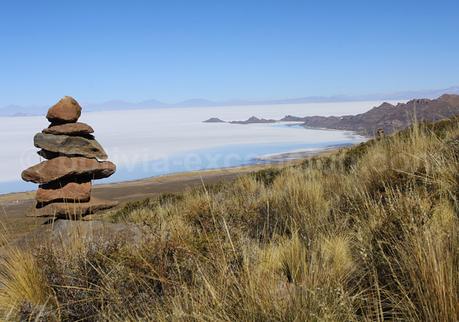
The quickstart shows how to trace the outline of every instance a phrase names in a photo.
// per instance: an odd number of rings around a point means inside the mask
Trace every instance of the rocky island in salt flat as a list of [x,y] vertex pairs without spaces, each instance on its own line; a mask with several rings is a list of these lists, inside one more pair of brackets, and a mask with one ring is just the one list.
[[353,131],[363,135],[373,136],[380,131],[389,134],[406,128],[412,124],[414,120],[421,122],[432,122],[452,117],[459,114],[459,95],[451,94],[445,94],[435,99],[414,99],[407,102],[394,105],[386,102],[369,110],[364,113],[354,115],[334,116],[308,116],[302,117],[298,116],[288,115],[279,120],[258,118],[253,116],[245,121],[232,121],[228,123],[235,124],[273,123],[278,122],[300,122],[305,128],[328,129],[347,131]]
[[213,117],[208,119],[204,121],[202,122],[204,123],[227,123],[219,118]]
[[276,123],[277,121],[273,119],[268,119],[260,118],[253,116],[244,121],[232,121],[228,123],[235,124],[259,124],[272,123]]
[[273,119],[268,119],[260,118],[253,116],[243,121],[234,121],[226,122],[216,117],[212,117],[202,122],[205,123],[221,123],[240,124],[259,124],[272,123],[276,123],[277,121]]
[[41,149],[37,153],[47,160],[22,171],[22,179],[26,181],[40,184],[35,196],[36,205],[29,215],[39,217],[69,218],[76,219],[100,210],[111,208],[118,203],[91,197],[92,180],[101,179],[111,176],[116,171],[116,166],[111,161],[105,161],[108,157],[105,151],[92,134],[94,130],[87,124],[77,122],[81,114],[81,107],[73,98],[66,96],[49,109],[46,117],[51,122],[50,126],[34,136],[34,146]]

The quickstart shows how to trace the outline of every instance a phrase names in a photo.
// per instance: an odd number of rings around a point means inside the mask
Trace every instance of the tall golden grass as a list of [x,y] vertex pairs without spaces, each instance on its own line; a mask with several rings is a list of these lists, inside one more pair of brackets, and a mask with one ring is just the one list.
[[111,221],[137,225],[143,229],[142,239],[135,243],[115,238],[98,242],[81,240],[71,247],[49,244],[38,246],[30,252],[15,251],[2,265],[0,277],[0,309],[6,319],[78,320],[228,321],[372,321],[395,320],[422,321],[459,321],[459,202],[459,120],[452,119],[431,125],[420,124],[398,134],[337,152],[333,155],[305,160],[301,165],[263,171],[238,178],[233,182],[191,189],[180,195],[169,195],[130,204],[110,215]]

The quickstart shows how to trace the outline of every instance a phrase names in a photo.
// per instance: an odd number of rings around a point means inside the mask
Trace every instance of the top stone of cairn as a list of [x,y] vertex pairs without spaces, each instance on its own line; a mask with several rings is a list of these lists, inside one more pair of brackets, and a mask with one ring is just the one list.
[[60,124],[65,123],[73,123],[77,121],[81,114],[81,107],[76,100],[68,96],[66,96],[57,103],[49,109],[46,118],[52,123]]

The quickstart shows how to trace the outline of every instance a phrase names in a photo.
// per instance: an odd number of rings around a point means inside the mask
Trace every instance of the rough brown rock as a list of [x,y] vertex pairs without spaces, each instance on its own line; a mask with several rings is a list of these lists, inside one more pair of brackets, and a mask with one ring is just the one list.
[[[30,216],[80,219],[86,215],[115,206],[116,202],[107,201],[91,198],[92,185],[91,180],[109,177],[116,171],[116,166],[111,162],[98,160],[107,160],[107,155],[101,145],[97,142],[92,134],[94,131],[92,127],[85,123],[77,122],[81,114],[81,107],[72,97],[66,96],[48,110],[47,119],[51,122],[50,126],[34,136],[34,145],[42,149],[36,153],[47,160],[22,171],[22,180],[40,184],[35,196],[36,206]],[[91,215],[84,219],[91,219]]]
[[41,149],[42,150],[37,151],[37,154],[44,158],[48,160],[61,156],[63,156],[59,153],[53,152]]
[[37,154],[41,156],[43,158],[49,160],[60,156],[75,157],[79,157],[82,155],[77,155],[65,154],[57,152],[53,152],[42,149],[38,151],[37,150]]
[[63,135],[55,135],[51,134],[37,133],[34,138],[34,145],[39,148],[52,152],[54,152],[69,156],[83,156],[89,158],[97,158],[103,160],[107,159],[108,156],[100,144],[94,139],[88,139],[83,137]]
[[75,245],[76,241],[87,243],[113,241],[114,238],[121,240],[126,243],[139,243],[144,233],[140,227],[134,224],[124,223],[113,223],[102,221],[76,221],[72,220],[58,219],[47,224],[41,225],[31,232],[27,234],[9,242],[6,246],[0,247],[0,259],[8,256],[12,250],[20,249],[28,251],[44,244],[51,244],[58,249],[67,249]]
[[78,177],[76,178],[86,177],[90,179],[99,179],[111,176],[115,172],[116,167],[112,162],[106,161],[99,161],[94,159],[90,159],[82,157],[69,157],[62,156],[46,161],[40,163],[27,169],[22,172],[22,179],[26,181],[42,184],[45,184],[60,179],[72,177]]
[[450,95],[446,94],[436,99],[416,99],[394,105],[386,102],[364,113],[355,115],[333,116],[313,116],[301,117],[287,116],[280,121],[300,121],[304,122],[303,126],[310,128],[323,128],[340,130],[353,131],[366,135],[374,135],[377,129],[382,129],[386,135],[390,134],[408,127],[412,124],[415,119],[418,122],[433,122],[459,115],[459,95]]
[[50,122],[59,124],[62,123],[72,123],[77,121],[81,114],[81,108],[77,101],[71,97],[65,96],[56,104],[49,109],[46,117]]
[[36,208],[29,213],[28,216],[33,217],[49,217],[58,218],[77,219],[81,219],[81,217],[103,210],[106,210],[114,207],[119,203],[116,201],[111,201],[95,198],[91,198],[90,202],[76,203],[70,203],[62,202],[52,203],[40,208]]
[[60,201],[69,202],[86,202],[90,200],[91,194],[92,185],[90,181],[81,183],[75,182],[69,182],[57,183],[53,185],[41,185],[36,193],[36,199],[38,203],[45,204],[52,202]]
[[49,127],[43,130],[42,132],[47,134],[64,135],[89,135],[94,132],[93,128],[85,123],[78,122],[76,123],[68,123],[57,125],[52,125]]

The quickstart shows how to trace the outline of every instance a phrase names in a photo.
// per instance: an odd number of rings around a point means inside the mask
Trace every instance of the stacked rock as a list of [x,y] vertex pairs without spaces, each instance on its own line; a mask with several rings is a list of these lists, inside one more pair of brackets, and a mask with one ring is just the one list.
[[95,139],[93,135],[93,129],[85,123],[77,122],[81,114],[81,108],[77,101],[71,97],[66,96],[48,110],[47,119],[51,122],[50,126],[34,136],[34,145],[42,150],[37,153],[47,160],[27,169],[22,172],[23,180],[40,184],[36,194],[36,207],[30,214],[31,216],[44,217],[67,218],[77,219],[100,210],[111,208],[118,203],[95,198],[91,198],[92,180],[109,177],[115,172],[116,167],[112,162],[106,161],[107,155],[102,147]]

